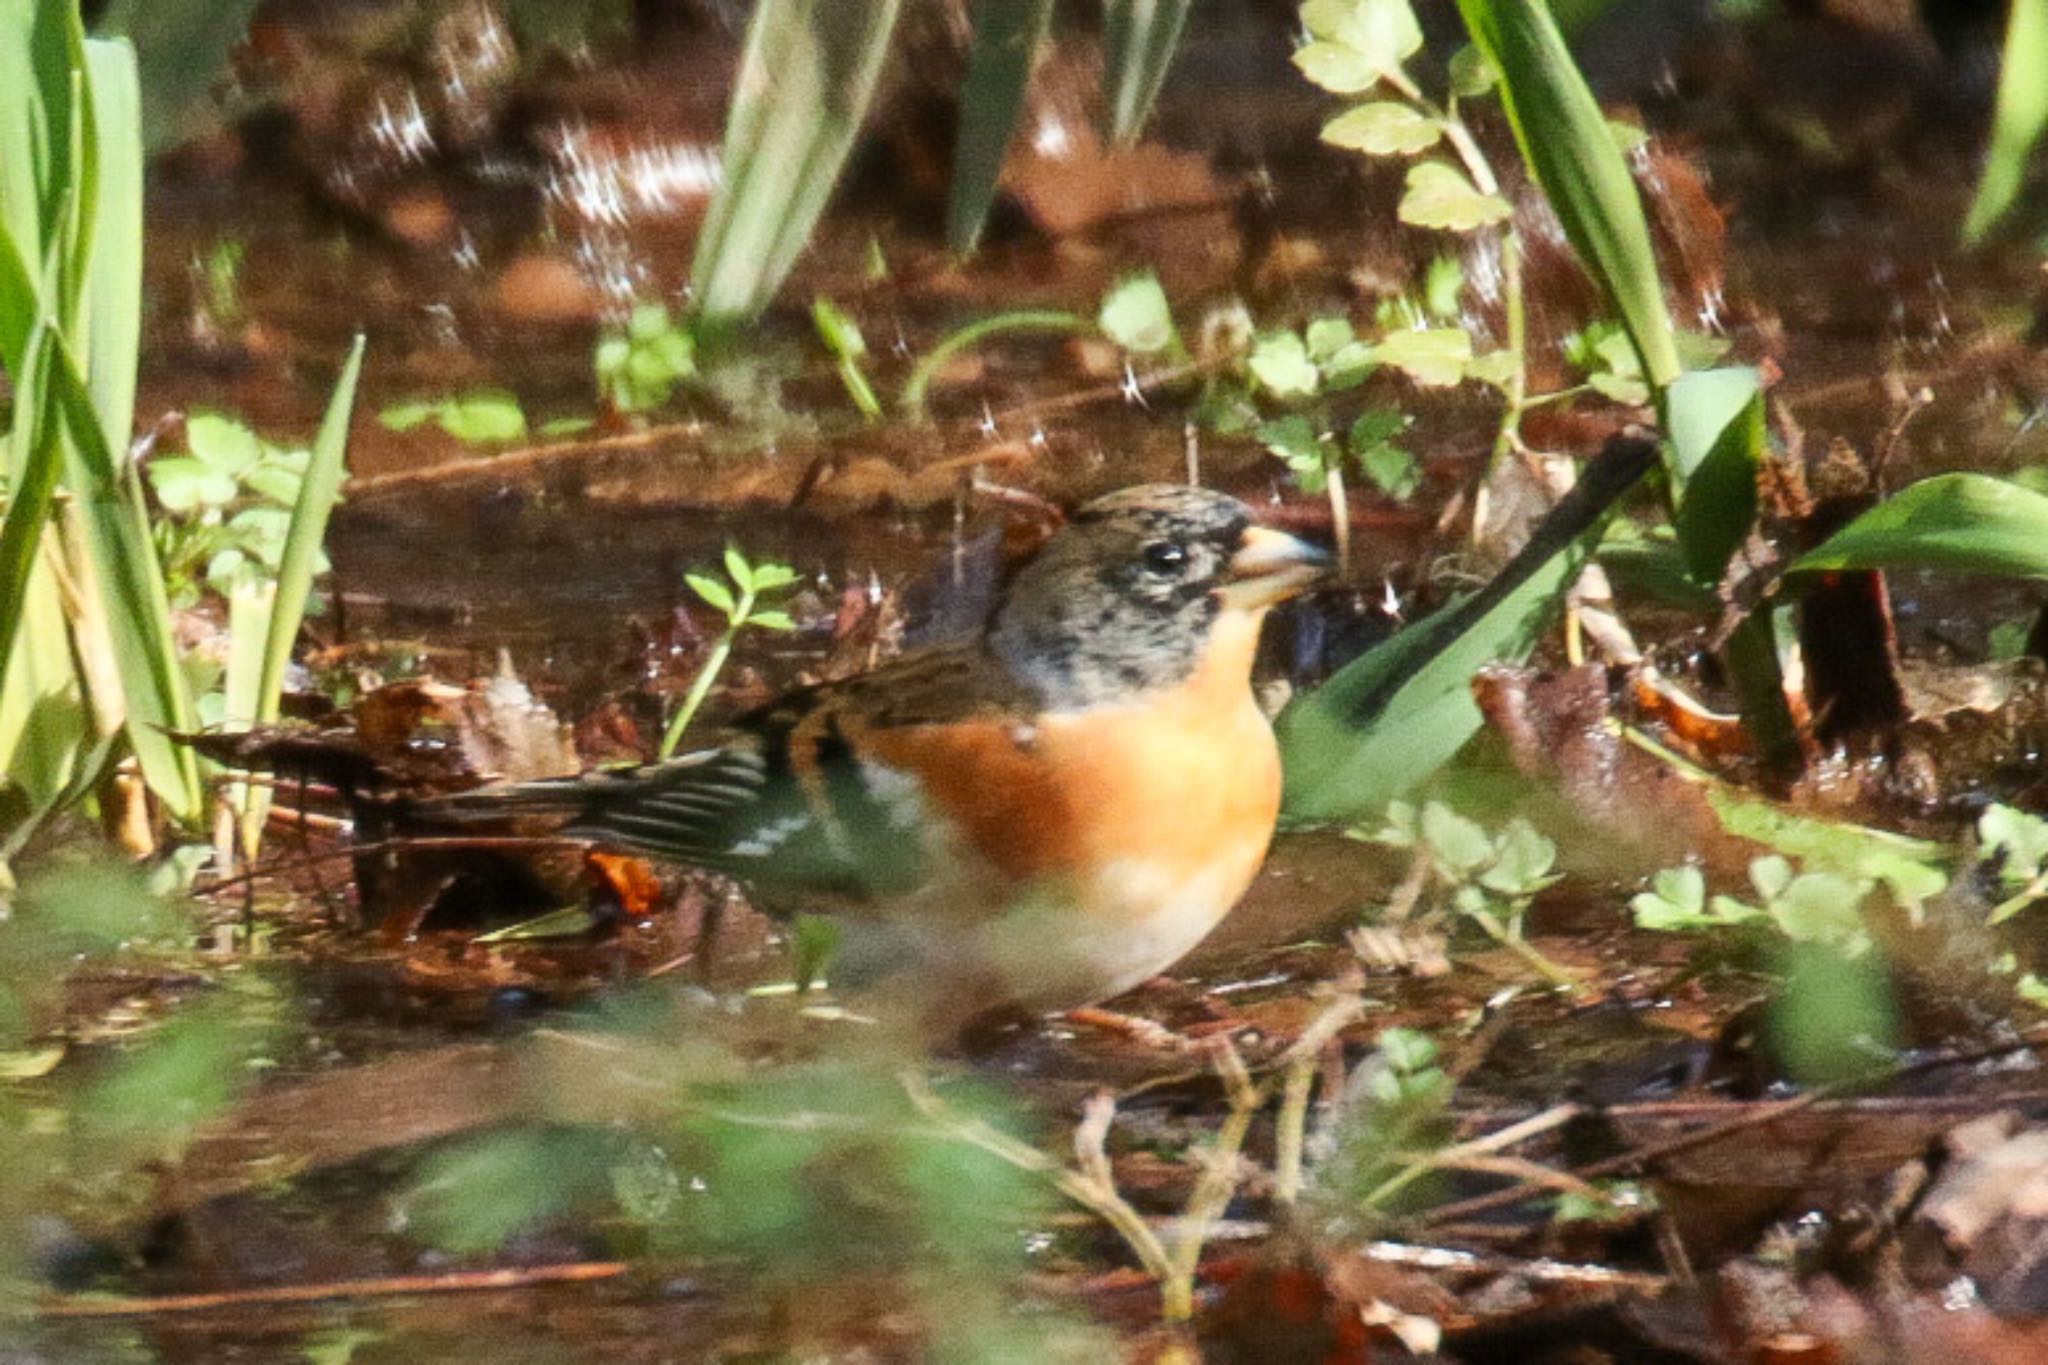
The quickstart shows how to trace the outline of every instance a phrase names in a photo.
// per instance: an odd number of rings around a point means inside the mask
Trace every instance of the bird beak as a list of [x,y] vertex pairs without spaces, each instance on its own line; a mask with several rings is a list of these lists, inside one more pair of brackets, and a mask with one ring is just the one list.
[[1331,559],[1323,550],[1288,533],[1254,525],[1245,531],[1227,567],[1227,577],[1220,595],[1227,606],[1243,609],[1263,609],[1298,594],[1325,573]]

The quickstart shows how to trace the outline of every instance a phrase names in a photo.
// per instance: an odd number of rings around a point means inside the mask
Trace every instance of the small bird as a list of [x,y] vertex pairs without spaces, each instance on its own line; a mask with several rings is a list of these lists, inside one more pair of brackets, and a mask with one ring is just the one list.
[[1001,1009],[1053,1012],[1105,1000],[1163,971],[1194,947],[1233,908],[1261,866],[1276,825],[1282,780],[1276,738],[1253,696],[1250,672],[1266,611],[1321,575],[1328,556],[1292,535],[1253,525],[1249,508],[1230,496],[1190,487],[1148,484],[1089,501],[1010,579],[978,637],[908,654],[858,677],[796,689],[738,720],[731,743],[661,763],[435,798],[422,811],[460,818],[555,815],[560,835],[735,875],[769,908],[846,911],[872,935],[853,955],[930,994],[928,1012],[957,1021]]

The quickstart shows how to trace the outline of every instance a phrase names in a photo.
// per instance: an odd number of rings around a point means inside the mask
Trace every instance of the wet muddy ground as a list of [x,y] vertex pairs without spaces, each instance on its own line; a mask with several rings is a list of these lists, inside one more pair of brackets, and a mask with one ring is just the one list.
[[[154,1182],[51,1214],[38,1260],[55,1286],[156,1299],[101,1316],[79,1296],[37,1322],[22,1359],[161,1361],[1183,1359],[1124,1243],[1056,1197],[930,1190],[858,1142],[836,1159],[850,1195],[780,1148],[750,1160],[812,1196],[771,1236],[726,1202],[695,1222],[670,1204],[749,1185],[677,1090],[710,1075],[763,1098],[758,1127],[784,1132],[888,1090],[876,1121],[965,1132],[984,1097],[1029,1147],[1064,1165],[1091,1094],[1118,1098],[1105,1159],[1144,1215],[1181,1213],[1231,1107],[1202,1041],[1228,1035],[1264,1080],[1340,998],[1358,1001],[1316,1063],[1336,1083],[1395,1025],[1431,1036],[1455,1094],[1391,1150],[1480,1142],[1374,1216],[1283,1208],[1271,1195],[1286,1137],[1267,1108],[1245,1130],[1255,1175],[1217,1217],[1201,1266],[1200,1347],[1211,1361],[1400,1359],[1393,1327],[1437,1321],[1445,1360],[2026,1359],[2043,1343],[2034,1214],[1972,1186],[1980,1220],[1913,1201],[1904,1172],[1953,1184],[2029,1134],[2048,1092],[2023,1035],[2040,1017],[1988,963],[2033,936],[1990,936],[1974,889],[1922,923],[1879,925],[1897,1019],[1884,1081],[1858,1089],[1801,1086],[1761,1020],[1791,969],[1754,949],[1637,927],[1626,905],[1671,858],[1658,825],[1684,822],[1627,763],[1528,762],[1501,731],[1483,735],[1451,786],[1484,811],[1524,811],[1557,843],[1564,880],[1535,896],[1526,942],[1577,985],[1553,990],[1528,959],[1441,912],[1402,924],[1386,907],[1417,900],[1406,853],[1332,832],[1283,834],[1248,901],[1168,980],[1114,1002],[1176,1040],[1057,1021],[1015,1029],[939,1060],[941,1118],[903,1112],[893,1054],[856,1021],[771,989],[791,974],[780,929],[701,878],[603,882],[596,927],[562,939],[480,944],[476,936],[560,900],[560,878],[494,901],[492,878],[367,928],[335,841],[336,804],[272,822],[270,877],[214,895],[215,951],[71,987],[82,1056],[183,999],[223,993],[282,1020],[253,1096]],[[811,675],[972,621],[1019,506],[1189,473],[1321,534],[1330,517],[1253,438],[1198,428],[1195,383],[1126,373],[1121,356],[1063,336],[997,340],[938,372],[927,421],[860,419],[808,324],[807,300],[827,293],[860,322],[886,393],[955,326],[1009,308],[1093,309],[1120,274],[1155,270],[1181,317],[1236,296],[1263,326],[1368,303],[1428,253],[1392,225],[1393,183],[1314,143],[1324,101],[1291,73],[1285,7],[1224,5],[1196,20],[1142,160],[1031,166],[980,257],[951,263],[936,230],[935,91],[904,75],[779,310],[644,427],[482,447],[377,420],[389,404],[489,385],[515,392],[531,422],[597,416],[590,349],[629,296],[674,296],[684,281],[737,34],[715,16],[664,27],[587,65],[536,63],[479,111],[431,110],[435,152],[380,164],[356,132],[405,77],[371,5],[259,20],[277,101],[163,159],[152,178],[142,417],[218,407],[281,439],[311,428],[350,335],[370,338],[326,616],[313,625],[307,687],[358,695],[423,672],[460,686],[509,666],[595,763],[643,755],[703,662],[715,627],[682,580],[730,544],[798,570],[794,633],[744,639],[707,723]],[[1972,254],[1954,245],[1981,146],[1993,25],[1940,30],[1824,15],[1744,26],[1677,20],[1589,38],[1588,69],[1653,132],[1662,171],[1649,173],[1680,318],[1773,372],[1772,430],[1814,466],[1848,449],[1891,487],[1950,468],[2009,475],[2048,463],[2042,254],[2020,237]],[[1927,689],[1898,742],[1845,751],[1789,797],[1796,807],[1959,844],[1989,798],[2041,809],[2039,680],[1992,669],[1993,633],[2031,625],[2048,595],[2036,584],[1892,578],[1899,647]],[[1506,549],[1468,526],[1496,414],[1472,394],[1406,389],[1422,483],[1411,501],[1357,495],[1351,579],[1279,622],[1261,677],[1305,688],[1389,629],[1498,565]],[[596,1132],[616,1146],[532,1148],[489,1178],[562,1182],[564,1198],[502,1239],[427,1236],[418,1187],[480,1135]],[[1639,602],[1624,614],[1666,671],[1724,705],[1701,625]],[[1588,317],[1559,245],[1533,266],[1537,367]],[[1585,456],[1633,413],[1581,402],[1527,424],[1532,445]],[[661,168],[661,194],[616,211],[584,201],[622,146]],[[1488,1194],[1528,1180],[1569,1197],[1618,1177],[1599,1216],[1560,1222]],[[1114,212],[1102,181],[1141,183],[1150,206]],[[1511,1157],[1483,1135],[1537,1123]],[[953,1169],[921,1147],[904,1170]]]

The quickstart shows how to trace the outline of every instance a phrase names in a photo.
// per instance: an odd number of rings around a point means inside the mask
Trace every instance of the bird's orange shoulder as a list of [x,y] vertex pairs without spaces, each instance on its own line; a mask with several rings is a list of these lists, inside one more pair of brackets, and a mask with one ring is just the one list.
[[993,709],[942,722],[866,726],[847,735],[855,753],[912,777],[932,812],[957,828],[976,851],[1012,880],[1086,876],[1111,859],[1133,857],[1183,860],[1190,866],[1247,841],[1263,846],[1272,829],[1280,788],[1277,749],[1269,726],[1252,701],[1248,680],[1257,622],[1220,624],[1201,667],[1181,685],[1144,694],[1124,704],[1033,716]]

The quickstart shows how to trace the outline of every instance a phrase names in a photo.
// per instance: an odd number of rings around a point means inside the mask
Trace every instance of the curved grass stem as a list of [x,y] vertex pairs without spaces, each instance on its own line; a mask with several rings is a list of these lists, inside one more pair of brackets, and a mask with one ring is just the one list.
[[1020,331],[1077,332],[1088,330],[1092,324],[1080,315],[1061,310],[1017,310],[989,317],[959,328],[942,339],[914,367],[899,396],[899,406],[914,418],[923,418],[926,394],[937,373],[954,355],[994,335]]

